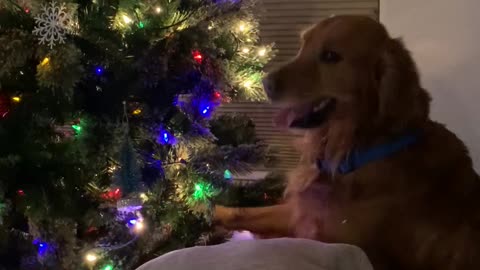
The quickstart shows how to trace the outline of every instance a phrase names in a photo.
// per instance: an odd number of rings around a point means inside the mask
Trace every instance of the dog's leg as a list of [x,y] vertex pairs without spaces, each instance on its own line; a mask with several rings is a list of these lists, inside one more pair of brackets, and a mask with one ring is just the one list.
[[250,208],[229,208],[220,206],[216,206],[214,220],[220,225],[231,230],[247,230],[255,234],[266,235],[274,235],[278,237],[284,237],[291,236],[291,232],[290,223],[292,215],[292,204],[282,204],[268,207]]

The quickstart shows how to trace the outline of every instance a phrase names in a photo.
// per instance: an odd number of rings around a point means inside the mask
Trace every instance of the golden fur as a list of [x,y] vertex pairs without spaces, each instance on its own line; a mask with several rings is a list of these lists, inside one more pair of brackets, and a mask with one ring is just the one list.
[[[322,241],[354,244],[364,249],[377,270],[393,270],[398,269],[429,270],[480,269],[480,179],[473,169],[471,160],[463,143],[442,125],[429,119],[429,95],[421,86],[415,65],[410,55],[399,40],[392,39],[382,25],[368,18],[353,16],[339,16],[325,20],[304,33],[302,47],[297,57],[266,78],[266,88],[272,100],[292,104],[300,104],[321,98],[333,98],[338,102],[322,127],[307,130],[303,143],[303,163],[290,177],[284,204],[271,207],[239,209],[216,207],[216,219],[229,229],[243,229],[272,236],[290,236],[310,238]],[[411,130],[421,134],[417,143],[384,159],[372,162],[346,175],[319,171],[314,165],[315,160],[322,159],[337,165],[355,148],[363,148],[387,142]],[[336,51],[342,58],[337,64],[324,64],[319,59],[320,53],[326,49]]]

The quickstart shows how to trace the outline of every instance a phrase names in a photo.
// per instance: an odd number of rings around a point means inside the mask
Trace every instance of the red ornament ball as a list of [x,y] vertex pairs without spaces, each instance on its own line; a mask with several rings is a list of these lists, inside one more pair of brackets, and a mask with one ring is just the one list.
[[20,189],[21,190],[17,190],[17,193],[18,195],[23,197],[24,195],[25,197],[25,192],[24,191]]
[[192,53],[193,58],[198,64],[202,64],[203,60],[203,55],[199,52],[201,51],[195,50]]

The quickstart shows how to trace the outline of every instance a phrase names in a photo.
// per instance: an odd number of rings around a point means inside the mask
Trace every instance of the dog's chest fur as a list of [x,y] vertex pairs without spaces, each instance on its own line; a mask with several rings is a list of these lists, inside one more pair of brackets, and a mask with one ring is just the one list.
[[386,263],[384,258],[391,258],[395,265],[415,267],[427,261],[431,266],[452,265],[443,269],[455,269],[457,261],[469,263],[469,260],[479,260],[467,257],[474,251],[480,251],[480,244],[471,239],[479,240],[479,232],[474,229],[474,220],[472,211],[478,211],[480,206],[478,177],[471,167],[471,162],[463,150],[463,144],[451,133],[440,125],[432,124],[426,131],[424,141],[418,145],[391,157],[371,163],[349,174],[332,177],[318,172],[311,184],[302,191],[292,196],[295,207],[293,224],[297,236],[331,242],[354,244],[365,250],[378,269],[393,269],[391,263]]
[[395,197],[396,189],[395,184],[391,185],[386,181],[382,181],[375,174],[374,169],[367,167],[345,176],[336,176],[333,180],[330,176],[319,174],[313,183],[295,197],[296,207],[296,232],[298,236],[303,237],[320,239],[330,242],[341,242],[355,244],[360,246],[364,243],[371,243],[379,238],[380,230],[387,214],[394,208],[397,201]]

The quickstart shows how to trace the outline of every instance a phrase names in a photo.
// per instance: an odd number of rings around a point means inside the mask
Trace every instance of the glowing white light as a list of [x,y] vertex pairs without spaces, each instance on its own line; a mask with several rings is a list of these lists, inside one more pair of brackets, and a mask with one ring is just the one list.
[[243,48],[242,51],[243,53],[247,53],[251,50],[248,48]]
[[98,260],[98,258],[95,254],[91,253],[89,253],[85,256],[85,260],[90,263],[92,263]]
[[126,15],[122,15],[122,17],[125,23],[129,24],[133,22],[131,18]]
[[251,87],[253,83],[250,81],[245,81],[243,84],[244,87],[246,88],[250,88]]
[[259,56],[262,57],[266,55],[266,50],[267,49],[263,48],[259,50],[258,53]]
[[137,222],[136,223],[134,229],[137,233],[138,233],[144,230],[145,227],[142,221],[140,220]]
[[251,240],[255,240],[255,235],[248,231],[234,231],[232,237],[230,241],[240,241]]
[[158,14],[162,12],[162,8],[158,6],[155,8],[155,12]]
[[245,32],[246,31],[246,27],[245,23],[241,22],[238,27],[239,31],[241,32]]

